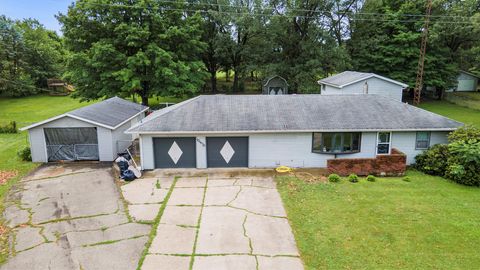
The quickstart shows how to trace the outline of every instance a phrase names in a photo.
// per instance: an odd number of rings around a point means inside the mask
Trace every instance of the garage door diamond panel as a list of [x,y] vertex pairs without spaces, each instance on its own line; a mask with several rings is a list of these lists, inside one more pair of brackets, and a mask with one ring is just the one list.
[[187,138],[153,138],[154,150],[154,154],[155,168],[196,168],[196,145],[195,138],[189,137]]
[[207,167],[248,167],[248,137],[207,137]]

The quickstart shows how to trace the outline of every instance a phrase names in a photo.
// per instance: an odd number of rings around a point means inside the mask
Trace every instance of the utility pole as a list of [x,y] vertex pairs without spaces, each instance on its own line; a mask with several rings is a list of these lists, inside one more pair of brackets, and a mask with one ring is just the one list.
[[417,69],[416,81],[414,91],[414,105],[420,104],[421,98],[421,93],[423,86],[424,65],[426,49],[428,36],[428,32],[431,12],[432,4],[432,0],[427,0],[426,13],[425,19],[424,26],[422,33],[421,45],[419,59]]

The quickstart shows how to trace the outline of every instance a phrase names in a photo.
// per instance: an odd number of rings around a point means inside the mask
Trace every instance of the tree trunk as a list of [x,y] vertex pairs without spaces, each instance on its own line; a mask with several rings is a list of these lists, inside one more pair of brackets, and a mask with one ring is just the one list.
[[229,74],[230,70],[228,68],[225,70],[226,76],[226,82],[229,82],[230,81],[230,77]]
[[239,84],[238,86],[239,82],[239,72],[235,67],[234,70],[234,77],[232,90],[235,94],[235,92],[238,92],[239,88],[238,90]]
[[142,103],[142,105],[147,106],[148,106],[149,101],[148,100],[149,94],[148,96],[149,90],[149,83],[144,81],[145,82],[141,82],[142,88],[143,89],[140,89],[138,93],[141,97]]
[[217,91],[217,85],[216,74],[216,70],[210,69],[210,73],[211,89],[212,93],[216,93]]

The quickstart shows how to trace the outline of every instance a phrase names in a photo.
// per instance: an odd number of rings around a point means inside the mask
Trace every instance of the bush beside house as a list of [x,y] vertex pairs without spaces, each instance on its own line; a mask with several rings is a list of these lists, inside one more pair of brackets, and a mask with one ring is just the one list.
[[449,144],[437,145],[424,152],[416,157],[415,167],[420,170],[428,174],[443,176],[458,183],[471,186],[480,186],[480,129],[472,127],[464,127],[450,134],[449,139]]

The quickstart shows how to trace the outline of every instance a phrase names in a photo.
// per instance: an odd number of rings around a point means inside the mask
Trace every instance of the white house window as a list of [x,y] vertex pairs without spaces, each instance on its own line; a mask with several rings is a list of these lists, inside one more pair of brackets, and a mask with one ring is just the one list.
[[416,149],[426,149],[429,147],[430,143],[430,132],[417,132],[416,135]]
[[391,143],[391,132],[379,132],[377,138],[377,154],[388,154],[390,153]]
[[338,154],[353,153],[360,152],[361,133],[335,133],[330,132],[326,133],[313,133],[312,152],[319,153],[329,153]]

